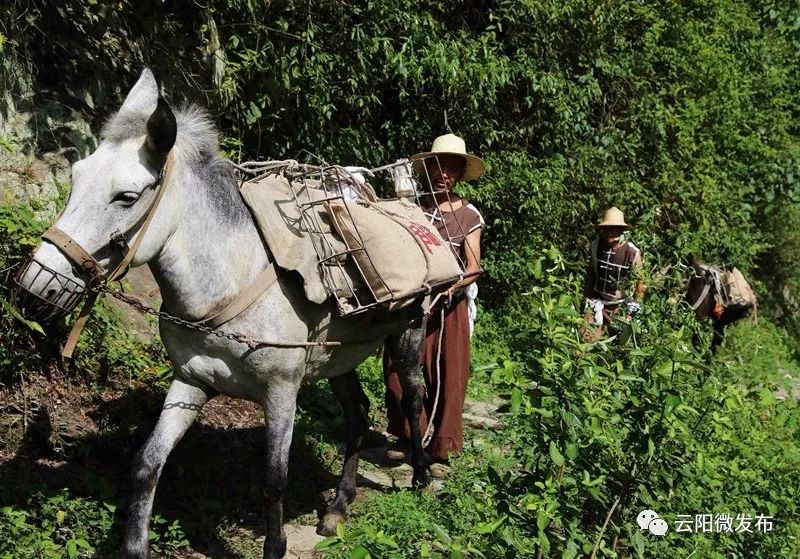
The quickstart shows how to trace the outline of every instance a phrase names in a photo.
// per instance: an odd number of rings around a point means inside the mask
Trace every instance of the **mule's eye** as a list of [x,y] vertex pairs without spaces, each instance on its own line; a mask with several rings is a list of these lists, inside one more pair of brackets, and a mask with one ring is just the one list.
[[139,199],[140,195],[134,192],[123,192],[118,194],[114,197],[113,202],[125,206],[130,206],[134,204]]

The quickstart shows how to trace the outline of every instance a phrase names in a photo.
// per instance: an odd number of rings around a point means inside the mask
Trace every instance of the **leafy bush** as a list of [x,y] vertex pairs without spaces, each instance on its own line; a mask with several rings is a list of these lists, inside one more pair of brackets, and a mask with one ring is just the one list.
[[11,303],[11,281],[18,267],[32,250],[39,244],[41,232],[46,228],[46,224],[37,214],[35,204],[21,204],[0,206],[0,371],[5,372],[0,377],[0,381],[11,380],[11,375],[18,375],[21,371],[38,368],[39,352],[30,350],[41,348],[40,339],[36,334],[44,334],[42,327],[37,323],[24,319]]
[[[26,557],[41,559],[68,559],[117,556],[119,541],[115,535],[116,503],[72,495],[67,489],[49,494],[37,493],[29,498],[24,507],[7,506],[0,509],[0,559],[15,559]],[[173,556],[175,552],[189,545],[185,535],[178,521],[168,521],[157,514],[153,519],[150,533],[151,549],[161,556]]]
[[0,557],[11,559],[19,557],[45,558],[60,559],[64,558],[93,557],[97,551],[96,546],[101,542],[113,523],[114,505],[101,506],[89,500],[73,497],[66,490],[52,495],[35,494],[29,499],[26,508],[4,507],[0,512],[3,518],[0,522]]
[[[775,400],[777,357],[787,357],[779,337],[761,336],[767,356],[734,346],[743,339],[732,336],[725,351],[735,351],[742,364],[728,364],[692,347],[693,335],[705,329],[672,295],[683,279],[679,270],[650,292],[642,314],[631,323],[632,333],[626,344],[621,337],[588,344],[579,336],[583,322],[579,280],[570,274],[557,251],[548,250],[534,264],[541,283],[533,286],[505,321],[525,325],[512,331],[501,323],[497,328],[506,334],[511,353],[499,361],[490,375],[495,385],[508,399],[510,414],[489,443],[468,449],[453,464],[453,474],[437,497],[379,496],[366,503],[354,526],[330,542],[331,558],[363,548],[376,557],[418,557],[424,549],[442,556],[529,557],[535,556],[686,556],[695,549],[707,551],[706,556],[789,557],[800,551],[798,507],[787,487],[796,487],[800,470],[800,408],[791,400]],[[659,540],[640,530],[635,520],[639,510],[654,509],[673,524],[677,514],[716,513],[768,514],[777,517],[774,532],[726,538],[702,534],[670,534]],[[375,536],[392,539],[399,547],[390,549]]]

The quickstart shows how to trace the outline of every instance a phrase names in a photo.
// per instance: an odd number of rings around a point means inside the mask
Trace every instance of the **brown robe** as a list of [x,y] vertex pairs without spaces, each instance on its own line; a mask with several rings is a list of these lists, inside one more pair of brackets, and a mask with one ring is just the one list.
[[[463,447],[463,410],[470,369],[470,337],[467,300],[464,294],[455,295],[452,306],[444,309],[444,330],[442,334],[439,379],[440,377],[439,399],[434,420],[434,436],[426,450],[434,460],[445,461],[450,453],[459,453]],[[437,304],[428,318],[425,340],[422,353],[423,373],[426,389],[420,421],[420,431],[424,435],[437,393],[437,372],[436,361],[442,318],[443,305]],[[450,244],[456,254],[463,262],[465,257],[464,237],[484,225],[483,219],[475,207],[464,200],[463,206],[454,212],[435,213],[431,215],[440,233]],[[388,432],[402,439],[410,439],[410,429],[401,407],[402,388],[388,356],[384,353],[384,372],[387,389],[386,396],[387,413],[389,422]]]
[[[463,420],[462,415],[468,382],[470,363],[469,326],[466,297],[462,297],[455,306],[445,310],[444,327],[442,342],[439,398],[434,423],[435,432],[427,451],[434,460],[446,460],[449,453],[459,453],[463,447]],[[437,307],[429,317],[422,357],[426,394],[423,400],[423,408],[420,418],[420,431],[424,435],[432,412],[437,389],[437,371],[436,367],[437,345],[441,321],[441,310]],[[384,369],[387,388],[386,401],[389,423],[388,432],[402,439],[410,439],[410,430],[400,404],[402,391],[397,374],[392,368],[388,355],[384,354]]]

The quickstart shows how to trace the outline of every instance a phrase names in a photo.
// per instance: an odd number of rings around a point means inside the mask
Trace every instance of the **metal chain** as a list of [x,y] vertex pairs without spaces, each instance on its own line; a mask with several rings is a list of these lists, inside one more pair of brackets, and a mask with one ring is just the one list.
[[119,300],[131,306],[143,314],[151,315],[182,327],[247,345],[251,350],[262,346],[295,348],[302,347],[330,347],[341,346],[343,342],[335,341],[312,341],[292,342],[270,341],[254,339],[239,333],[228,333],[172,315],[164,311],[158,311],[139,300],[120,291],[113,290],[104,285],[99,285],[93,289],[99,292],[106,293]]

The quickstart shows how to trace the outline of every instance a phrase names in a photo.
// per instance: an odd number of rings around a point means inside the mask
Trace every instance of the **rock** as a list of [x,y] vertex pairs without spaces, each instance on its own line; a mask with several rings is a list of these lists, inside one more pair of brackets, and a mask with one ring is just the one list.
[[399,466],[391,469],[369,470],[360,470],[356,482],[358,485],[380,490],[402,488],[410,488],[412,484],[413,470],[409,464],[402,464]]
[[503,402],[499,398],[494,401],[487,402],[474,400],[466,400],[463,415],[465,424],[473,428],[479,429],[494,430],[501,428],[502,425],[498,418],[501,414],[498,412],[498,408]]
[[55,217],[57,210],[56,201],[66,189],[70,179],[70,163],[64,156],[57,153],[49,153],[37,158],[27,155],[14,147],[0,146],[0,203],[6,204],[31,200],[37,200],[35,207],[39,218],[48,221]]
[[51,168],[44,160],[36,159],[28,165],[27,172],[31,178],[38,182],[44,182],[50,175]]
[[87,116],[56,101],[43,98],[37,94],[35,82],[28,66],[15,58],[12,51],[7,50],[0,59],[0,205],[34,199],[42,200],[45,206],[39,211],[45,219],[55,214],[55,204],[51,201],[61,194],[70,181],[70,163],[65,154],[74,161],[87,156],[97,147],[98,141]]
[[498,411],[499,406],[503,404],[503,401],[498,398],[497,401],[492,401],[488,402],[473,400],[469,399],[465,401],[464,412],[475,416],[479,416],[487,418],[491,418],[499,416]]
[[463,418],[466,425],[477,429],[494,430],[501,428],[502,423],[498,420],[490,417],[485,417],[468,413],[464,413]]
[[287,550],[286,557],[290,559],[311,559],[321,555],[314,550],[315,545],[324,539],[324,537],[317,535],[315,526],[297,525],[286,525],[285,530],[287,541]]

